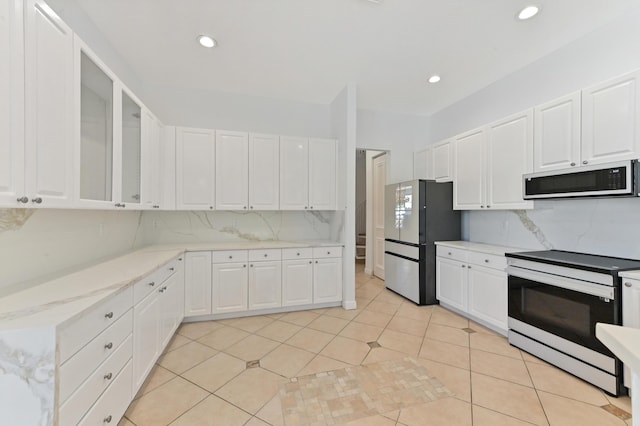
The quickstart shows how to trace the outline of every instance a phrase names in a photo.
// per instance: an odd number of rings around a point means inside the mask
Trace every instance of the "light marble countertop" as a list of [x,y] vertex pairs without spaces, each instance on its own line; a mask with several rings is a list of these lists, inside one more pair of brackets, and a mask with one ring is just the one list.
[[490,254],[499,255],[503,255],[506,253],[513,252],[530,251],[530,249],[517,248],[513,247],[499,246],[473,242],[467,241],[438,241],[434,244],[454,248],[475,251]]
[[270,249],[312,247],[342,246],[341,243],[330,241],[260,241],[252,242],[241,241],[218,243],[183,243],[149,246],[69,273],[63,276],[45,279],[39,284],[0,298],[0,330],[34,327],[58,327],[76,318],[100,301],[125,289],[182,254],[189,251]]
[[619,326],[610,324],[596,323],[596,337],[608,348],[628,367],[635,372],[640,373],[640,329],[636,328]]
[[633,279],[640,280],[640,270],[637,270],[633,271],[628,271],[620,272],[619,275],[620,276],[624,278],[628,278]]

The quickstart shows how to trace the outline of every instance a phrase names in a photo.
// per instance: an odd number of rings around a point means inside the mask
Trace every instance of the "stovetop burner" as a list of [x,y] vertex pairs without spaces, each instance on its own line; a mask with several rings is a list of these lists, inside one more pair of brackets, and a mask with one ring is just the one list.
[[620,271],[633,270],[640,270],[640,260],[628,259],[613,257],[588,254],[557,250],[538,251],[509,253],[505,254],[508,257],[540,262],[544,263],[596,272],[601,272],[614,274]]

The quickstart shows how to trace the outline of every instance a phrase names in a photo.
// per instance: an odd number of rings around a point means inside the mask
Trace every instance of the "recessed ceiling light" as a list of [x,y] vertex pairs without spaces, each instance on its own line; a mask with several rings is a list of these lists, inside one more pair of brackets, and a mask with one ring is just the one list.
[[428,82],[434,84],[434,83],[438,83],[441,79],[442,78],[438,75],[431,75],[433,76],[429,77]]
[[529,5],[520,10],[521,11],[517,14],[517,18],[520,20],[527,20],[533,17],[538,14],[540,10],[540,6],[534,5]]
[[197,39],[200,45],[207,48],[212,48],[216,46],[217,44],[216,39],[215,41],[212,37],[205,35],[201,35],[197,37]]

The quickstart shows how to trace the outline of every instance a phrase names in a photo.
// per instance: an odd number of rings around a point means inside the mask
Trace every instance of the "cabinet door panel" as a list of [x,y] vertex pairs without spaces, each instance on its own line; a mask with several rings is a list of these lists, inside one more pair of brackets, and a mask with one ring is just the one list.
[[272,262],[254,262],[250,264],[249,273],[248,309],[261,309],[272,308],[282,306],[282,268],[280,260]]
[[291,306],[311,304],[313,301],[313,261],[305,258],[300,260],[290,260],[282,262],[282,306]]
[[468,274],[468,281],[469,301],[468,312],[482,320],[498,328],[506,334],[507,328],[507,294],[508,286],[506,273],[502,271],[473,265],[469,267]]
[[11,207],[24,205],[16,199],[25,196],[24,177],[24,70],[22,54],[23,48],[23,33],[22,2],[17,2],[13,0],[0,0],[0,20],[3,24],[0,28],[0,50],[3,59],[0,63],[0,205]]
[[640,71],[632,73],[583,90],[582,99],[582,164],[590,164],[637,158],[640,150]]
[[581,94],[579,91],[538,106],[534,110],[534,172],[566,168],[577,166],[580,162],[580,149],[581,137],[580,133],[581,119]]
[[213,130],[201,129],[176,128],[176,208],[184,210],[212,210],[215,203],[215,135]]
[[30,0],[26,2],[25,53],[26,138],[26,163],[27,191],[32,200],[41,198],[41,204],[36,201],[31,205],[49,207],[69,207],[73,199],[73,61],[73,32],[51,9],[46,3],[40,0]]
[[216,209],[221,210],[246,210],[248,206],[248,134],[242,132],[220,131],[216,131]]
[[453,187],[454,197],[454,209],[462,210],[479,209],[484,207],[485,176],[484,153],[485,139],[486,137],[484,129],[480,129],[464,134],[456,138],[454,150],[454,182]]
[[249,208],[255,210],[278,210],[280,201],[279,196],[280,177],[279,144],[279,137],[273,135],[251,134],[249,138]]
[[309,208],[316,210],[336,210],[336,141],[325,139],[309,139]]
[[143,108],[141,135],[142,142],[141,149],[141,206],[148,209],[155,208],[159,208],[160,204],[161,176],[160,170],[161,154],[161,125],[158,119],[147,109]]
[[309,166],[309,147],[308,139],[304,138],[280,137],[280,210],[304,210],[308,208],[309,194],[308,180]]
[[414,168],[413,179],[433,179],[433,153],[431,147],[423,150],[415,152],[413,156],[414,164]]
[[248,279],[247,264],[243,263],[232,263],[230,264],[213,264],[212,271],[212,313],[219,313],[243,311],[247,309],[247,295]]
[[134,307],[133,338],[133,392],[135,393],[140,387],[153,366],[159,352],[160,322],[160,308],[159,290],[155,290]]
[[521,209],[533,207],[533,202],[523,200],[522,181],[522,174],[533,172],[533,110],[520,113],[489,125],[486,149],[487,159],[486,208],[497,209]]
[[314,261],[313,268],[314,272],[313,277],[314,294],[313,303],[319,303],[342,301],[342,259],[334,258],[320,259]]
[[452,181],[452,166],[451,141],[435,144],[433,150],[433,178],[439,182],[448,182]]
[[467,311],[467,274],[466,266],[462,263],[438,257],[436,260],[436,294],[439,301],[465,312]]
[[179,273],[175,273],[163,283],[161,287],[163,291],[160,296],[161,304],[160,314],[161,318],[159,329],[159,350],[162,351],[167,346],[173,335],[177,327],[182,320],[184,304],[184,295],[185,297],[183,276]]
[[211,267],[212,261],[211,252],[190,252],[185,254],[185,273],[184,278],[185,284],[184,315],[185,317],[211,314]]

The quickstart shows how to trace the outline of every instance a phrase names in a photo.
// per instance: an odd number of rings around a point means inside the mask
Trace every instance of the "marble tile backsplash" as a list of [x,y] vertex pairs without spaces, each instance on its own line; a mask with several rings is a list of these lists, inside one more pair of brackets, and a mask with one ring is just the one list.
[[609,198],[607,199],[584,199],[536,201],[535,209],[531,210],[466,212],[464,217],[466,233],[465,238],[471,241],[492,244],[535,249],[535,250],[556,249],[628,258],[640,259],[640,198]]

